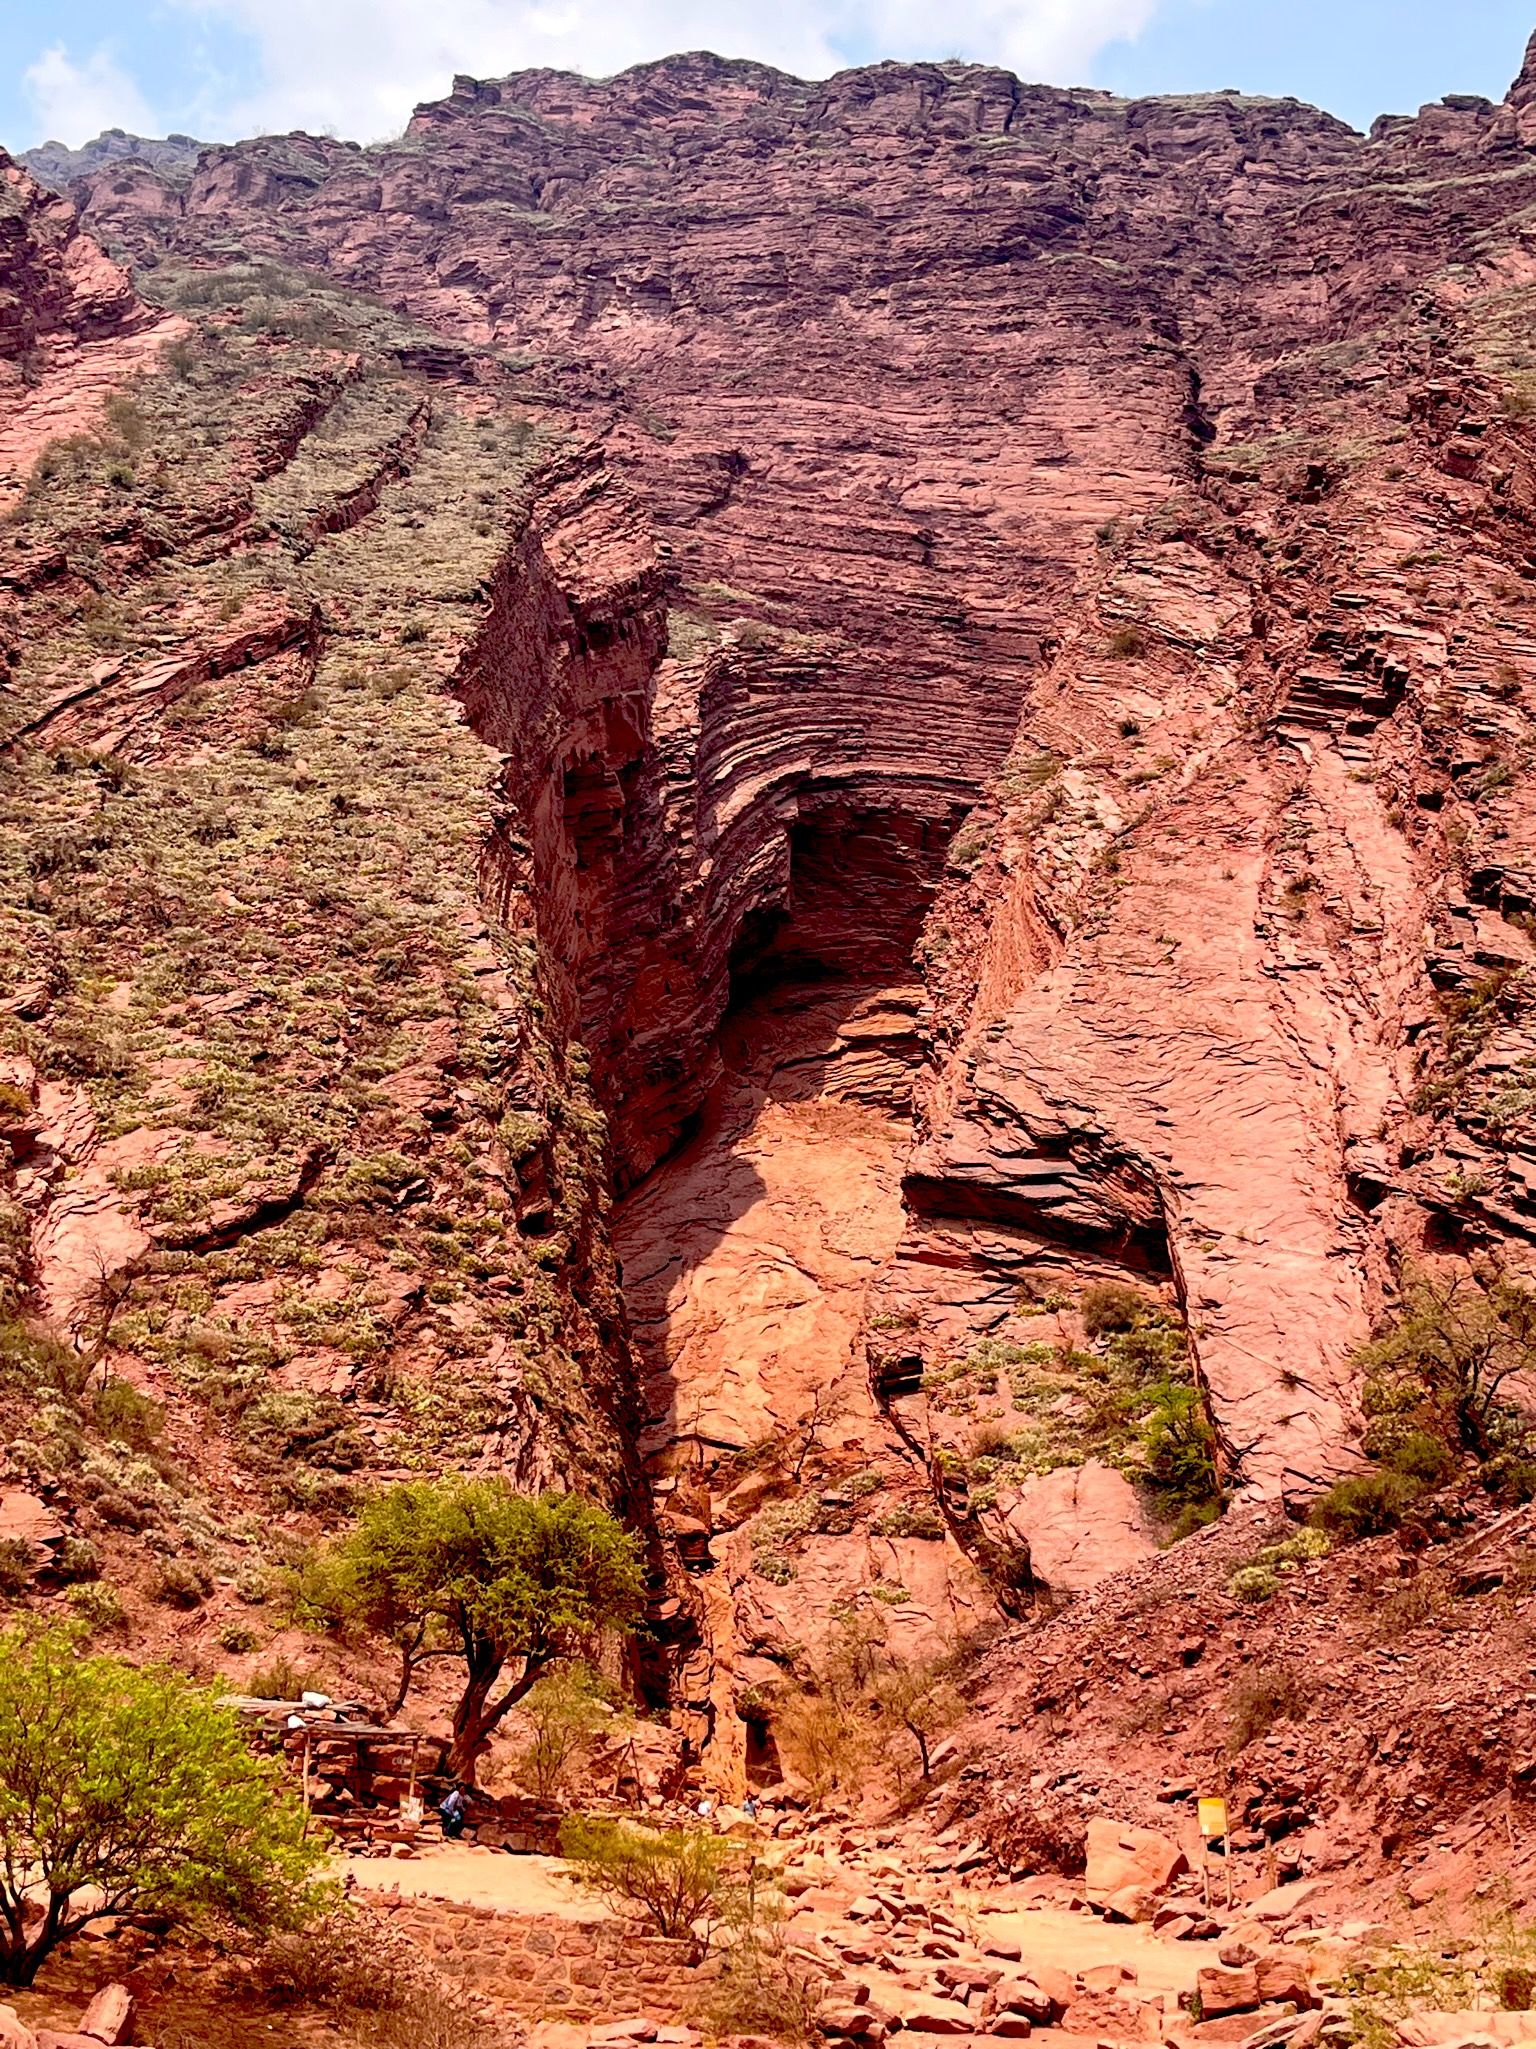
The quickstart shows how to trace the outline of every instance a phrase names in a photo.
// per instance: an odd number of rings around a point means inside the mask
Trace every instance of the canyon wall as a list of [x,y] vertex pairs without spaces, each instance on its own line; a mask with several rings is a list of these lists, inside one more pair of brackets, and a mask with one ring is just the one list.
[[[152,723],[235,668],[362,759],[414,703],[464,769],[434,790],[430,927],[459,932],[439,992],[507,974],[494,997],[504,1044],[469,1064],[435,1009],[391,1009],[386,1047],[340,1025],[331,1074],[398,1093],[409,1070],[409,1134],[382,1123],[368,1155],[432,1165],[425,1202],[457,1261],[451,1280],[416,1272],[375,1227],[374,1270],[324,1282],[350,1308],[401,1305],[368,1352],[387,1446],[397,1368],[429,1390],[466,1355],[503,1361],[487,1409],[431,1454],[600,1479],[649,1517],[661,1638],[698,1734],[732,1730],[732,1770],[766,1767],[765,1701],[853,1599],[916,1650],[972,1630],[1041,1587],[1069,1592],[1151,1552],[1217,1493],[1304,1498],[1360,1456],[1357,1356],[1405,1267],[1431,1250],[1494,1255],[1523,1271],[1536,1215],[1536,1044],[1529,1023],[1536,363],[1529,209],[1536,195],[1536,62],[1500,106],[1460,97],[1359,134],[1317,111],[1233,94],[1127,102],[964,65],[880,65],[808,85],[761,66],[686,56],[597,83],[554,73],[458,82],[397,143],[292,136],[87,169],[70,187],[85,230],[137,270],[108,374],[183,453],[105,414],[90,475],[32,472],[6,576],[22,681],[12,753],[40,776],[43,747],[179,764]],[[1209,1500],[1149,1494],[1136,1437],[1094,1405],[1108,1354],[1084,1290],[1130,1284],[1144,1305],[1144,1363],[1172,1417],[1192,1386],[1215,1434]],[[119,1231],[149,1245],[169,1108],[84,1076],[133,1195]],[[325,1119],[259,1201],[315,1208],[305,1174],[349,1174],[357,1148]],[[363,815],[389,819],[409,857],[425,725]],[[44,279],[64,206],[11,179],[28,210],[21,274]],[[169,567],[250,564],[251,590],[143,594]],[[358,1400],[352,1374],[323,1351],[282,1362],[309,1391]],[[198,768],[250,740],[250,704],[223,712]],[[516,1362],[494,1351],[488,1290],[513,1292]],[[18,376],[9,418],[38,418],[46,364]],[[28,335],[66,303],[51,282],[24,287]]]

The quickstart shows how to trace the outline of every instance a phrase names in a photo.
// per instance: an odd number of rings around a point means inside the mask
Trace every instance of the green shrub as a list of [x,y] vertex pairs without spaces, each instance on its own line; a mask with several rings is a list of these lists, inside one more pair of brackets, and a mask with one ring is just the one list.
[[322,1675],[311,1667],[298,1666],[285,1655],[279,1654],[267,1664],[253,1669],[246,1680],[246,1690],[250,1697],[263,1700],[298,1701],[307,1691],[325,1691]]
[[1518,1453],[1509,1452],[1497,1455],[1480,1466],[1478,1478],[1487,1492],[1503,1505],[1517,1506],[1536,1498],[1536,1460]]
[[1346,1476],[1312,1504],[1308,1519],[1315,1527],[1346,1541],[1355,1541],[1395,1530],[1424,1492],[1423,1485],[1406,1474],[1385,1470]]
[[127,1617],[120,1598],[110,1585],[100,1582],[91,1582],[70,1587],[67,1597],[71,1613],[87,1632],[97,1634],[115,1634],[126,1626]]
[[1380,1461],[1384,1468],[1401,1474],[1430,1488],[1446,1484],[1455,1474],[1459,1465],[1456,1453],[1443,1439],[1421,1429],[1410,1429],[1391,1445]]
[[1216,1438],[1200,1389],[1190,1382],[1158,1381],[1148,1390],[1152,1406],[1142,1425],[1142,1444],[1148,1481],[1169,1501],[1180,1504],[1205,1504],[1217,1500],[1219,1492],[1215,1460]]
[[1139,1290],[1127,1284],[1115,1282],[1094,1283],[1085,1290],[1078,1307],[1085,1333],[1090,1337],[1132,1330],[1155,1305]]
[[1365,1403],[1384,1450],[1407,1431],[1458,1444],[1483,1460],[1524,1441],[1531,1422],[1509,1392],[1536,1369],[1536,1291],[1501,1273],[1442,1276],[1429,1271],[1409,1270],[1404,1277],[1402,1312],[1393,1326],[1358,1356],[1365,1373]]
[[1255,1603],[1270,1599],[1279,1589],[1280,1578],[1273,1566],[1255,1563],[1240,1568],[1231,1576],[1227,1588],[1233,1598]]
[[580,1883],[610,1899],[636,1908],[658,1935],[671,1938],[688,1937],[704,1922],[705,1934],[736,1905],[736,1890],[729,1878],[729,1863],[737,1851],[731,1840],[700,1829],[656,1830],[606,1817],[573,1815],[561,1822],[561,1854],[569,1860]]
[[96,1393],[91,1406],[93,1419],[103,1436],[137,1451],[148,1451],[159,1441],[164,1429],[164,1412],[160,1405],[124,1379],[111,1377]]
[[57,1341],[49,1334],[13,1317],[0,1325],[0,1387],[33,1394],[53,1392],[72,1402],[83,1396],[95,1368],[92,1361]]
[[26,1592],[31,1583],[34,1570],[34,1554],[31,1544],[20,1538],[0,1538],[0,1597],[15,1598]]
[[945,1526],[939,1511],[928,1501],[901,1501],[876,1519],[871,1527],[876,1534],[889,1537],[907,1537],[937,1541],[944,1536]]
[[61,1544],[56,1554],[55,1570],[59,1578],[67,1583],[89,1582],[98,1579],[100,1572],[99,1557],[93,1544],[88,1539],[69,1535]]
[[211,1590],[212,1582],[204,1570],[193,1562],[177,1557],[168,1557],[160,1561],[153,1591],[156,1599],[175,1607],[190,1608],[200,1605]]
[[592,1738],[612,1721],[611,1689],[598,1671],[578,1661],[567,1668],[547,1674],[529,1692],[521,1704],[521,1716],[531,1729],[531,1740],[516,1760],[516,1772],[533,1793],[547,1801],[558,1795]]

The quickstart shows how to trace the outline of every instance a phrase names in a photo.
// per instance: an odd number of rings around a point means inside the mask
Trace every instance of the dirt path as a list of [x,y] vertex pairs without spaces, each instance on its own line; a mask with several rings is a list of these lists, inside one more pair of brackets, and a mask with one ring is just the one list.
[[601,1901],[582,1891],[565,1875],[569,1868],[561,1859],[529,1854],[514,1854],[469,1846],[456,1846],[433,1850],[417,1858],[402,1860],[351,1859],[345,1867],[360,1894],[397,1893],[411,1897],[438,1898],[532,1915],[556,1915],[576,1921],[604,1919],[608,1911]]
[[[1140,1996],[1168,1995],[1170,2003],[1193,1988],[1200,1968],[1216,1961],[1216,1942],[1165,1941],[1146,1926],[1112,1923],[1091,1915],[1050,1906],[1008,1903],[1006,1895],[956,1892],[946,1904],[986,1940],[997,1938],[1019,1943],[1023,1968],[1045,1963],[1074,1974],[1103,1964],[1116,1964],[1133,1971]],[[585,1922],[607,1917],[607,1906],[575,1886],[562,1859],[464,1847],[436,1849],[414,1860],[353,1862],[347,1866],[359,1891],[445,1899],[522,1914],[547,1914]],[[861,1930],[835,1915],[814,1915],[817,1932],[847,1941],[860,1939]]]

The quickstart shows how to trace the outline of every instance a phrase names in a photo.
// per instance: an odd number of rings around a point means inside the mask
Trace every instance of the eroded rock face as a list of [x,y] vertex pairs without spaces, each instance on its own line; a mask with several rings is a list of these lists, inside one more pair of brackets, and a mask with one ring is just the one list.
[[[929,917],[922,948],[935,1014],[900,1283],[922,1268],[974,1269],[962,1297],[929,1272],[918,1350],[997,1327],[996,1287],[1062,1247],[1089,1248],[1176,1285],[1235,1471],[1268,1490],[1317,1484],[1354,1456],[1351,1358],[1375,1308],[1388,1255],[1444,1212],[1426,1174],[1382,1161],[1405,1148],[1428,1162],[1440,1142],[1410,1111],[1434,994],[1422,928],[1471,913],[1470,876],[1519,872],[1519,796],[1479,788],[1455,756],[1509,749],[1519,698],[1496,682],[1529,659],[1520,608],[1525,458],[1499,379],[1515,375],[1507,294],[1523,289],[1525,71],[1503,108],[1456,100],[1368,139],[1296,105],[1222,96],[1128,104],[964,66],[888,66],[808,86],[761,67],[687,57],[600,84],[545,73],[460,82],[416,116],[405,149],[362,149],[303,136],[208,153],[150,208],[100,177],[78,184],[87,211],[146,257],[195,255],[217,223],[251,250],[322,266],[439,327],[524,352],[526,388],[564,417],[597,424],[659,533],[672,585],[669,660],[561,743],[577,866],[591,881],[538,871],[615,1116],[623,1178],[648,1170],[697,1111],[716,1074],[732,951],[759,942],[753,919],[798,925],[793,943],[835,957],[835,927],[899,950],[948,840],[965,854]],[[794,899],[820,860],[816,842],[847,856],[822,927]],[[1452,579],[1402,566],[1478,535],[1474,562]],[[1483,267],[1475,286],[1458,265],[1475,221]],[[1455,1227],[1504,1233],[1485,1208]]]
[[[499,1367],[514,1422],[487,1454],[538,1477],[643,1453],[663,1515],[672,1650],[716,1720],[787,1654],[792,1617],[880,1587],[913,1635],[955,1634],[989,1599],[1086,1586],[1144,1556],[1171,1519],[1144,1513],[1145,1449],[1093,1396],[1112,1342],[1080,1315],[1089,1286],[1134,1285],[1149,1379],[1199,1375],[1228,1488],[1271,1498],[1314,1491],[1360,1456],[1356,1354],[1406,1258],[1439,1248],[1524,1260],[1536,1212],[1536,1045],[1527,986],[1536,861],[1526,779],[1536,661],[1529,360],[1532,61],[1501,106],[1457,99],[1359,135],[1312,109],[1225,94],[1139,103],[1031,87],[985,67],[885,65],[806,85],[760,66],[687,56],[595,83],[545,72],[457,85],[395,147],[291,136],[75,178],[85,225],[135,251],[189,329],[246,338],[253,415],[233,475],[209,458],[176,517],[92,529],[124,586],[161,550],[190,563],[284,548],[290,637],[251,644],[199,584],[173,649],[91,662],[40,591],[60,573],[40,541],[23,566],[33,637],[58,636],[13,740],[161,751],[181,698],[228,682],[209,646],[244,644],[277,693],[342,685],[341,635],[364,666],[426,644],[475,741],[476,887],[455,910],[458,958],[498,1018],[494,1058],[431,1007],[398,1021],[411,1046],[354,1053],[390,1104],[376,1136],[416,1162],[459,1144],[519,1233],[517,1345],[559,1326],[567,1358],[603,1363],[605,1399],[558,1453],[522,1352]],[[284,264],[358,293],[318,336],[285,303]],[[496,435],[520,421],[540,452],[515,508],[498,496]],[[472,574],[421,579],[451,500]],[[95,1216],[142,1229],[111,1154]],[[477,1239],[458,1317],[486,1361]],[[249,745],[258,723],[236,690],[215,749]],[[609,1194],[628,1287],[621,1315],[609,1262]],[[104,273],[80,300],[82,333],[113,300]],[[847,1492],[860,1458],[886,1501]]]
[[0,358],[0,363],[13,364],[58,341],[79,342],[119,331],[142,312],[124,268],[107,257],[95,240],[80,231],[74,208],[45,190],[26,170],[0,151]]
[[1051,1587],[1070,1593],[1091,1586],[1112,1573],[1140,1563],[1155,1553],[1155,1540],[1143,1504],[1125,1475],[1092,1458],[1079,1467],[1064,1467],[1026,1481],[1000,1503],[1009,1532],[1027,1553],[1033,1575]]

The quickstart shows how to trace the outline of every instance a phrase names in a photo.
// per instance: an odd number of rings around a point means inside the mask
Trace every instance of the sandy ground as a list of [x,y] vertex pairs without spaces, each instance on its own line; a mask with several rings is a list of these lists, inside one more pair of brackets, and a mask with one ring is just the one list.
[[561,1859],[525,1854],[512,1854],[465,1845],[434,1849],[417,1858],[401,1860],[348,1859],[344,1867],[360,1894],[398,1893],[405,1896],[437,1898],[531,1914],[553,1914],[576,1920],[604,1919],[607,1911],[602,1902],[582,1891],[565,1875],[568,1868]]
[[1106,1922],[1093,1915],[1037,1905],[1000,1912],[994,1904],[974,1897],[971,1902],[982,1938],[1003,1937],[1018,1941],[1023,1952],[1022,1969],[1033,1963],[1053,1965],[1074,1973],[1102,1964],[1120,1964],[1136,1971],[1138,1995],[1177,1994],[1193,1989],[1199,1969],[1217,1962],[1217,1941],[1168,1941],[1154,1934],[1149,1926]]

